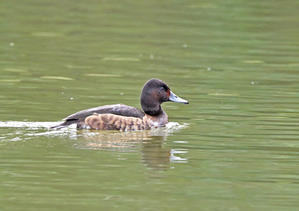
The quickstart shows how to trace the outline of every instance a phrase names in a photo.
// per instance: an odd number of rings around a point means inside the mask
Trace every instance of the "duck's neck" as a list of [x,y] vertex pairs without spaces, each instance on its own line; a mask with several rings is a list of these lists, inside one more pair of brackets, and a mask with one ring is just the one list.
[[144,120],[148,123],[149,126],[150,124],[150,127],[160,127],[165,126],[168,122],[168,115],[164,112],[162,108],[161,107],[161,112],[157,115],[154,116],[147,114],[146,113],[143,119]]
[[163,110],[161,106],[162,105],[156,104],[158,105],[154,105],[146,106],[142,105],[143,110],[145,113],[146,114],[152,116],[157,116],[165,112]]

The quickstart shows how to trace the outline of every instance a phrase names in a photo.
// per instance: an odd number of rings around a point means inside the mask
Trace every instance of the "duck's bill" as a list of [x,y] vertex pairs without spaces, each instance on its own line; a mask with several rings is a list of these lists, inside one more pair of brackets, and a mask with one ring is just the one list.
[[188,104],[190,103],[186,100],[181,98],[176,95],[171,91],[170,92],[169,101],[180,103]]

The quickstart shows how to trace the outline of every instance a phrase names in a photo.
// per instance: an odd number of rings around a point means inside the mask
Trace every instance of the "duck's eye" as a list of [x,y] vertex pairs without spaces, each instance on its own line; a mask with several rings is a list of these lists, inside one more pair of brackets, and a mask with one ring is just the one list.
[[163,91],[167,92],[168,88],[164,86],[163,86],[159,89],[162,91]]
[[160,87],[160,91],[166,91],[164,87]]

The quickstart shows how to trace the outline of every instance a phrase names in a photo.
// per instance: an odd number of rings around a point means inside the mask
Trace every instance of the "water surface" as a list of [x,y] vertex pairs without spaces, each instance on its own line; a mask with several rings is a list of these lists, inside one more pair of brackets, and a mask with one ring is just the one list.
[[[299,204],[299,145],[298,141],[299,65],[299,38],[297,1],[198,1],[93,1],[83,2],[48,0],[39,1],[35,0],[21,1],[12,0],[4,2],[0,10],[0,158],[0,210],[105,210],[296,210]],[[167,112],[173,127],[154,131],[143,131],[124,133],[112,132],[80,131],[70,128],[59,131],[48,130],[49,126],[70,114],[83,109],[108,104],[122,103],[139,107],[140,90],[145,82],[152,77],[164,79],[176,94],[191,101],[189,105],[166,103],[162,106]]]

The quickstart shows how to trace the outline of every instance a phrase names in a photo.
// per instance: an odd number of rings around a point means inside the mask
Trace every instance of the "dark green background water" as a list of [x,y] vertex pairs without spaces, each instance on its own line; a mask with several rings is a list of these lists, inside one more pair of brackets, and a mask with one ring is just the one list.
[[[278,1],[241,0],[189,1],[125,1],[92,0],[88,1],[54,0],[9,0],[2,3],[0,9],[0,133],[0,210],[198,210],[297,210],[299,205],[299,105],[299,2],[294,0]],[[190,101],[190,105],[173,104],[169,103],[163,105],[169,116],[169,120],[188,126],[180,130],[169,131],[126,133],[115,133],[77,132],[73,129],[50,131],[35,126],[44,121],[53,122],[81,109],[107,104],[122,103],[138,107],[140,91],[145,81],[153,77],[165,80],[176,94]],[[9,127],[5,127],[4,121],[17,121]],[[25,123],[29,127],[19,127]]]

